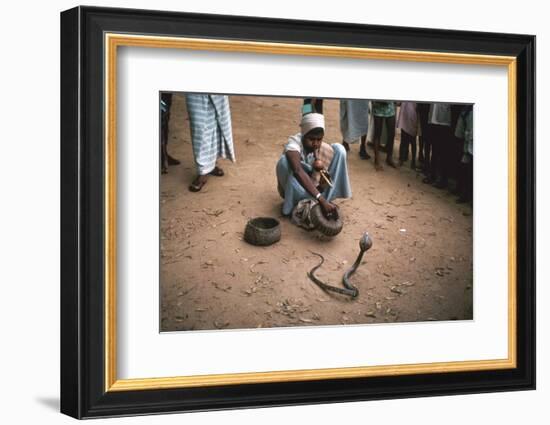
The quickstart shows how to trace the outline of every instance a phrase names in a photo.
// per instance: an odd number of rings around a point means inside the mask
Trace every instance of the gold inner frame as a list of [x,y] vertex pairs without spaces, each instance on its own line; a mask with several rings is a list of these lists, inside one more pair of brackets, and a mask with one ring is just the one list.
[[[104,41],[105,51],[105,141],[105,322],[105,391],[122,391],[262,383],[381,376],[492,370],[516,368],[517,363],[516,342],[517,334],[516,310],[517,306],[516,281],[517,236],[516,223],[516,137],[516,58],[512,56],[502,56],[361,48],[259,42],[168,37],[106,33]],[[243,373],[220,374],[134,379],[118,379],[116,368],[117,357],[116,290],[116,184],[116,146],[117,50],[119,46],[240,52],[367,59],[478,65],[490,65],[507,67],[508,77],[508,357],[504,359],[353,367]]]

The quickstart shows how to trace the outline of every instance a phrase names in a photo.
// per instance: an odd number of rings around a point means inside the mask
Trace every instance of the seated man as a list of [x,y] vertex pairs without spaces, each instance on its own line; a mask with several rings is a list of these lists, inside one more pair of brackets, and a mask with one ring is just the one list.
[[[284,215],[288,216],[301,199],[312,198],[317,200],[327,218],[337,218],[337,208],[330,201],[336,198],[351,198],[351,189],[347,169],[346,152],[343,146],[339,144],[328,145],[322,141],[324,134],[324,115],[315,113],[311,113],[303,116],[300,126],[301,132],[290,137],[276,166],[279,193],[284,200],[282,211]],[[313,167],[314,162],[321,163],[330,176],[331,184],[321,177],[322,172],[315,171],[322,167]]]

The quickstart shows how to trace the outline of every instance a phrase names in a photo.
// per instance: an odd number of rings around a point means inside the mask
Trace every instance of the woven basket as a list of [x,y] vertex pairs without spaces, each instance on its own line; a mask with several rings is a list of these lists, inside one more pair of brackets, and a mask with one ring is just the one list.
[[253,219],[249,220],[245,228],[244,237],[245,241],[253,245],[260,246],[265,246],[270,245],[280,240],[281,236],[281,230],[279,221],[277,219],[269,217],[258,217]]

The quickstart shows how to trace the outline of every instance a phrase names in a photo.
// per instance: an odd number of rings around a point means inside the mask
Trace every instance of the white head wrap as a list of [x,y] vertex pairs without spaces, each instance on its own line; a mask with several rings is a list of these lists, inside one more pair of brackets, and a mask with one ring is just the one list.
[[310,131],[315,128],[321,128],[324,130],[325,126],[325,122],[324,115],[317,113],[310,113],[303,116],[300,125],[302,135],[306,135]]

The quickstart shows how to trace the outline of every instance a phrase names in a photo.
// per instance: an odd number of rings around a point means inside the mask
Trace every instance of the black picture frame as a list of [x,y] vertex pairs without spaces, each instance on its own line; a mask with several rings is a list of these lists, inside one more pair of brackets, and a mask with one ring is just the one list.
[[[61,13],[61,354],[61,412],[76,418],[84,418],[267,406],[305,404],[535,389],[535,36],[507,34],[272,19],[109,8],[77,7]],[[105,273],[105,208],[104,95],[105,76],[103,67],[105,54],[104,36],[106,32],[299,44],[514,56],[517,61],[517,312],[517,367],[512,369],[286,382],[130,391],[105,391]]]

